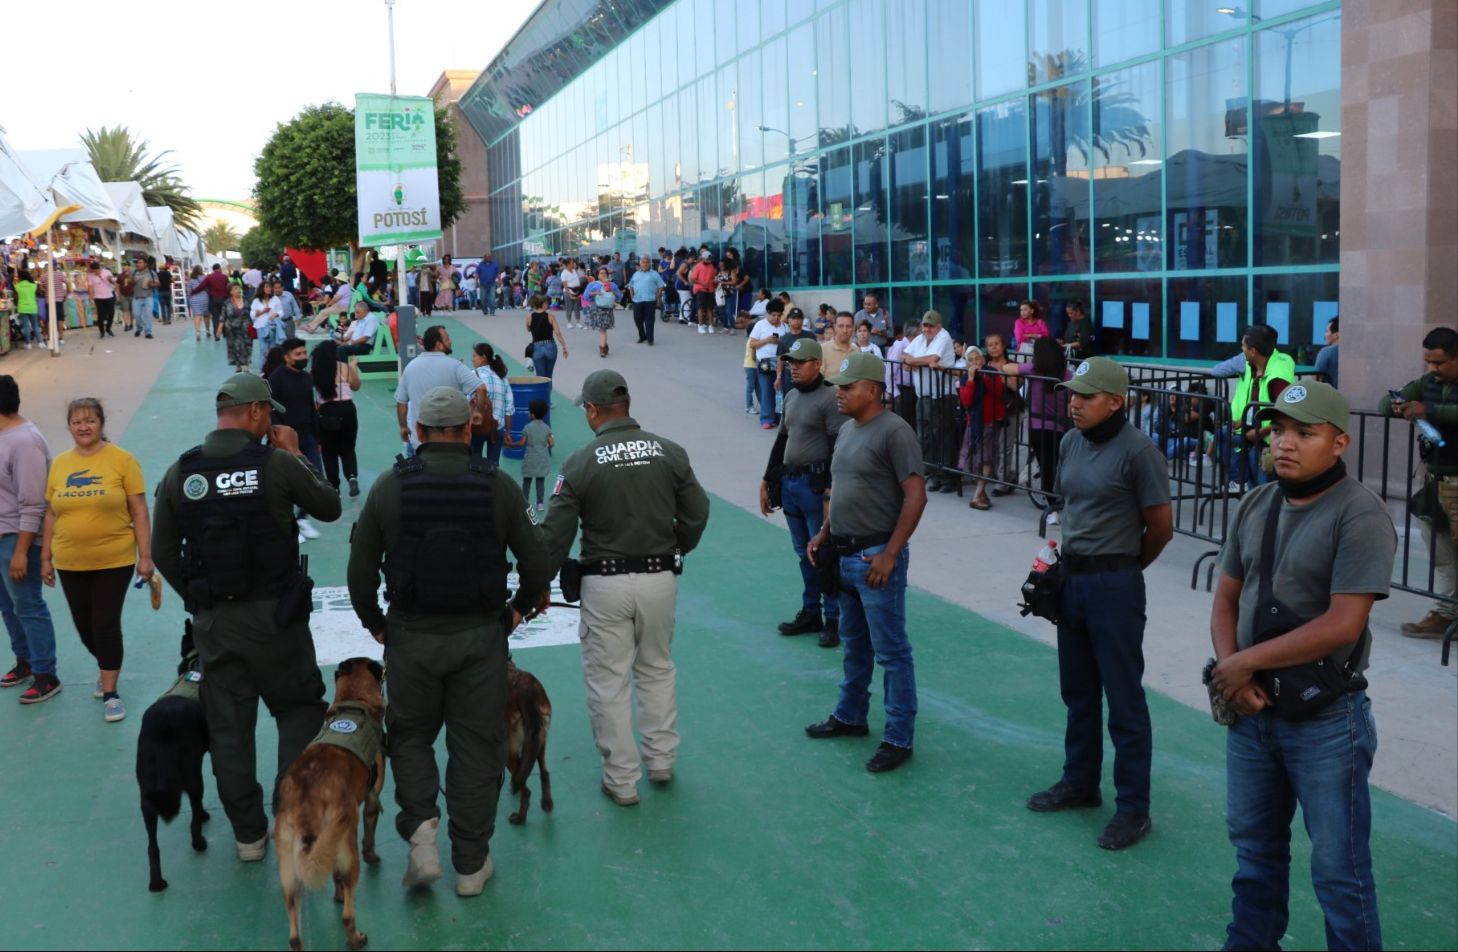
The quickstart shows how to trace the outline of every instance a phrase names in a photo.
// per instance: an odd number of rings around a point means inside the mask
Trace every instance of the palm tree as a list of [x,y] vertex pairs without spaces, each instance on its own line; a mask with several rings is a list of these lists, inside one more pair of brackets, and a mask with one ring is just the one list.
[[85,131],[80,138],[101,180],[107,182],[134,181],[140,185],[147,206],[168,206],[172,211],[177,227],[196,231],[201,223],[202,207],[188,195],[189,189],[181,180],[179,167],[162,162],[171,150],[150,155],[148,142],[136,140],[126,126]]
[[239,245],[240,237],[234,229],[227,223],[223,221],[216,221],[203,232],[201,236],[205,247],[210,253],[219,254],[228,250],[237,250]]

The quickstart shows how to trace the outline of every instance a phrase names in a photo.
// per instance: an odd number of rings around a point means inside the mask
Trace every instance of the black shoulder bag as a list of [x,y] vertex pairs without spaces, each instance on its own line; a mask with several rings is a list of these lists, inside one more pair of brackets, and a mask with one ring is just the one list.
[[1020,615],[1025,617],[1031,614],[1058,625],[1061,614],[1061,598],[1064,578],[1063,573],[1063,562],[1059,560],[1043,572],[1031,571],[1020,589],[1024,601],[1019,603]]
[[[1281,719],[1296,721],[1310,719],[1343,695],[1365,689],[1369,685],[1364,675],[1354,669],[1355,660],[1360,657],[1370,636],[1365,629],[1346,663],[1339,665],[1326,658],[1296,666],[1257,672],[1256,679],[1269,696],[1274,711]],[[1256,615],[1253,626],[1253,643],[1260,643],[1288,633],[1310,620],[1301,618],[1272,595],[1276,533],[1283,497],[1279,491],[1274,493],[1264,529]]]

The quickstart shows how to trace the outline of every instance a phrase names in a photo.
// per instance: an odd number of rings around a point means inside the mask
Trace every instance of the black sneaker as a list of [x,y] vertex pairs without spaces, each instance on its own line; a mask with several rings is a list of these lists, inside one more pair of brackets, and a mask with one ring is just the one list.
[[0,688],[11,688],[16,687],[24,683],[32,677],[32,671],[28,662],[17,659],[16,665],[2,677],[0,677]]
[[348,479],[349,485],[349,495],[352,497],[356,497],[360,495],[360,490],[359,483],[357,478],[352,477]]
[[1107,850],[1122,850],[1135,844],[1145,837],[1152,829],[1152,823],[1148,814],[1138,814],[1123,812],[1116,812],[1096,841],[1100,847]]
[[863,737],[868,735],[868,725],[852,725],[842,722],[832,714],[825,721],[807,726],[804,732],[813,739],[826,739],[844,736],[857,737]]
[[914,749],[907,747],[900,747],[883,741],[879,746],[877,752],[867,762],[865,767],[868,772],[875,773],[888,772],[899,767],[912,757]]
[[1004,485],[995,486],[991,491],[991,495],[995,497],[1004,497],[1012,494],[1017,490],[1013,487]]
[[1052,788],[1031,795],[1026,802],[1027,808],[1036,812],[1056,812],[1070,809],[1095,808],[1101,805],[1101,794],[1097,789],[1089,790],[1075,787],[1060,780]]
[[53,674],[34,674],[31,686],[21,695],[19,700],[21,704],[32,704],[44,702],[59,693],[61,689],[61,684],[58,678]]
[[827,618],[824,624],[824,628],[818,642],[819,646],[825,648],[832,648],[840,646],[840,638],[838,632],[838,618]]
[[821,617],[818,612],[813,612],[802,609],[791,621],[779,623],[778,630],[783,635],[790,636],[808,633],[821,632],[823,628]]

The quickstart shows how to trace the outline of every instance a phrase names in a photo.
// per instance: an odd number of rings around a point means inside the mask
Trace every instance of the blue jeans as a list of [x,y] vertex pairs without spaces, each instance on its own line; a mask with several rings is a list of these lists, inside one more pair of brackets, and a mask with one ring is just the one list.
[[39,314],[19,314],[21,322],[23,339],[28,343],[38,343],[41,337],[39,329]]
[[532,362],[537,376],[551,378],[558,358],[558,349],[555,341],[540,341],[533,344],[532,357]]
[[1164,449],[1168,460],[1174,460],[1181,455],[1197,451],[1199,447],[1199,440],[1193,437],[1168,437],[1164,443]]
[[56,669],[56,648],[53,622],[42,595],[42,583],[40,575],[40,542],[38,537],[29,550],[26,580],[15,582],[9,575],[9,564],[15,553],[18,535],[9,533],[0,536],[0,573],[4,574],[0,588],[0,611],[9,635],[12,651],[18,660],[27,661],[36,674],[54,674]]
[[148,335],[152,334],[152,323],[153,301],[149,293],[142,296],[134,297],[132,310],[134,323],[134,330]]
[[759,399],[759,413],[761,424],[775,425],[778,421],[776,410],[775,375],[756,372],[756,387]]
[[1067,709],[1063,782],[1084,790],[1095,790],[1100,786],[1103,750],[1103,699],[1107,696],[1109,733],[1115,750],[1114,776],[1117,811],[1135,814],[1149,813],[1152,730],[1142,681],[1146,596],[1142,571],[1135,566],[1105,572],[1068,574],[1065,579],[1057,635],[1061,695]]
[[[824,520],[823,497],[811,491],[809,475],[784,476],[781,481],[782,497],[782,509],[790,531],[793,548],[798,558],[803,585],[802,596],[802,610],[820,615],[822,597],[815,568],[806,557],[807,542],[819,533]],[[839,618],[839,600],[833,595],[824,598],[824,617],[829,620]]]
[[886,719],[883,741],[905,749],[913,746],[917,699],[912,651],[906,629],[905,610],[909,549],[903,549],[895,561],[893,572],[879,590],[866,583],[870,557],[885,550],[883,545],[841,557],[840,631],[843,647],[843,679],[834,716],[843,723],[857,726],[867,724],[871,681],[876,661],[884,668],[883,688]]
[[1311,871],[1314,888],[1325,918],[1328,949],[1381,949],[1382,943],[1369,843],[1371,816],[1368,776],[1378,741],[1366,692],[1356,692],[1339,699],[1310,721],[1284,721],[1268,710],[1239,720],[1227,734],[1227,827],[1238,860],[1233,884],[1232,921],[1227,928],[1226,949],[1276,949],[1288,922],[1291,823],[1298,803],[1312,844]]
[[300,452],[316,469],[321,475],[325,472],[319,440],[316,434],[307,434],[299,433],[298,438]]
[[746,412],[753,411],[755,405],[757,392],[757,382],[758,372],[755,367],[745,367],[745,396]]
[[503,445],[499,430],[498,435],[488,441],[486,436],[476,436],[472,438],[471,449],[472,455],[479,457],[484,454],[485,458],[494,465],[499,466]]

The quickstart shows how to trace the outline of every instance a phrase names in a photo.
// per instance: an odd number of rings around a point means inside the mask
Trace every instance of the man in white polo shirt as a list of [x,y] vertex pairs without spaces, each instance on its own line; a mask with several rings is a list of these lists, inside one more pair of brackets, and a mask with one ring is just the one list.
[[400,376],[395,396],[402,441],[408,445],[412,453],[419,442],[416,427],[419,404],[431,390],[441,387],[456,389],[472,400],[473,424],[480,422],[484,415],[490,412],[490,401],[483,381],[459,360],[453,358],[450,336],[442,325],[434,325],[426,329],[422,337],[423,352],[409,362]]
[[955,357],[952,336],[943,328],[941,314],[930,309],[923,316],[920,334],[910,339],[902,354],[902,365],[914,369],[914,386],[916,394],[916,427],[927,472],[927,491],[956,491],[958,480],[942,475],[943,468],[955,467],[958,446],[955,431],[955,411],[956,393],[952,378],[941,371],[954,367]]

